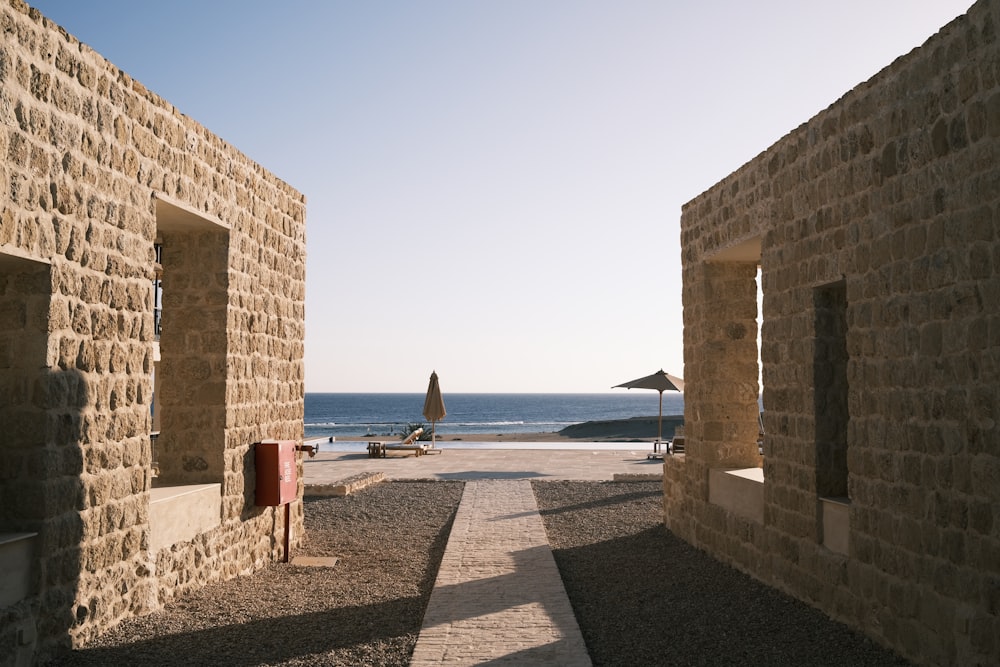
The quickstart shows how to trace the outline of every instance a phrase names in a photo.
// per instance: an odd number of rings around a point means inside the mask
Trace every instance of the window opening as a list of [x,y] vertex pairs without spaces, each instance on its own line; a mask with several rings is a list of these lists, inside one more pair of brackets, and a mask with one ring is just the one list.
[[814,292],[815,323],[814,374],[814,399],[816,456],[816,485],[818,495],[828,497],[848,497],[847,434],[849,417],[848,402],[847,300],[845,281],[839,282],[817,288]]

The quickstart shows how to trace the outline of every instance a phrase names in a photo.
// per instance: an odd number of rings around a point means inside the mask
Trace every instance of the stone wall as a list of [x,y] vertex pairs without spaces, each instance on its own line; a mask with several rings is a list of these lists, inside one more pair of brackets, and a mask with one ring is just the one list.
[[[187,588],[249,572],[283,555],[284,508],[254,507],[254,443],[267,438],[301,440],[304,384],[305,198],[19,0],[1,0],[0,13],[0,185],[0,433],[0,533],[36,532],[36,560],[28,597],[0,611],[0,664],[48,655],[56,645],[79,645],[127,617],[148,612]],[[150,552],[149,498],[152,485],[218,483],[223,508],[215,528],[156,553]],[[164,274],[163,338],[154,333],[153,279],[161,268]],[[154,371],[161,436],[156,448],[162,476],[153,478],[151,441]],[[292,504],[292,547],[302,535],[301,501]],[[155,245],[163,244],[163,267],[157,267]]]
[[[674,532],[714,555],[860,629],[914,661],[927,664],[1000,664],[1000,237],[1000,1],[981,0],[962,16],[685,206],[682,213],[687,455],[665,461],[665,522]],[[709,502],[709,470],[742,468],[764,466],[764,521],[750,520]],[[765,437],[763,462],[755,462],[757,395],[755,273],[759,264],[763,296],[761,348]],[[845,540],[830,539],[821,497],[849,506]]]

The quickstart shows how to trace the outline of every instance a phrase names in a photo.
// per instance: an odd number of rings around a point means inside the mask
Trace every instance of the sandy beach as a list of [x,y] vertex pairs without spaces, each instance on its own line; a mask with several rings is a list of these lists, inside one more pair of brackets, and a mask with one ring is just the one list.
[[[558,432],[475,434],[445,434],[437,433],[436,440],[446,442],[470,441],[481,442],[576,442],[580,441],[595,442],[652,442],[657,439],[658,425],[658,417],[652,416],[618,420],[590,421],[569,426]],[[662,419],[662,438],[667,441],[672,438],[677,427],[683,425],[683,415],[664,415]]]

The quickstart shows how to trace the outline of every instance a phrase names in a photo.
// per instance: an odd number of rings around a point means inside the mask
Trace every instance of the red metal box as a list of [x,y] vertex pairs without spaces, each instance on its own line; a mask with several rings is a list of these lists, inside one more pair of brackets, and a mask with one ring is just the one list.
[[257,444],[255,450],[256,484],[255,503],[259,506],[279,506],[295,500],[297,488],[295,451],[296,441],[265,440]]

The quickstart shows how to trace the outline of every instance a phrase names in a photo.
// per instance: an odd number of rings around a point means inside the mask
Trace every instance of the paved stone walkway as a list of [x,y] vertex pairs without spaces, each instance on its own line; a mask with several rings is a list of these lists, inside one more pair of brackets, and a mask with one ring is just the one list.
[[411,663],[415,667],[431,665],[515,665],[526,667],[545,665],[568,667],[592,665],[554,560],[529,480],[522,479],[467,481]]

